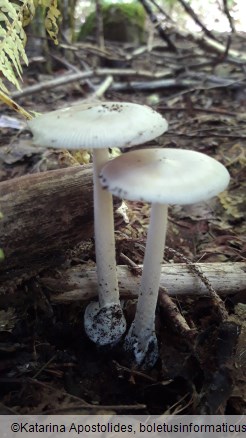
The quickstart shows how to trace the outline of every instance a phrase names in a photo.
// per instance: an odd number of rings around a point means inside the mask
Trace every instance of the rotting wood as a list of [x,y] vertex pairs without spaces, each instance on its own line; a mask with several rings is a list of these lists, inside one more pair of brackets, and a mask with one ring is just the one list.
[[0,264],[0,292],[5,291],[8,283],[15,285],[19,283],[25,278],[29,278],[46,267],[62,263],[66,251],[82,241],[88,240],[93,234],[93,195],[92,172],[90,165],[67,168],[46,172],[28,175],[0,183],[0,209],[3,217],[0,221],[0,247],[4,250],[5,259]]
[[[67,303],[75,301],[91,300],[97,296],[97,289],[96,268],[76,266],[72,268],[64,270],[60,270],[56,273],[53,272],[51,276],[46,273],[40,279],[41,283],[51,291],[51,301],[58,303]],[[220,295],[230,295],[246,289],[246,264],[239,262],[237,263],[200,263],[196,265],[208,279],[211,284]],[[191,295],[202,296],[209,295],[206,287],[203,283],[200,278],[191,273],[186,263],[178,263],[176,264],[167,264],[162,266],[160,287],[165,287],[170,295]],[[117,266],[120,292],[122,298],[136,298],[138,294],[138,290],[140,283],[140,277],[133,274],[129,268],[125,266]]]

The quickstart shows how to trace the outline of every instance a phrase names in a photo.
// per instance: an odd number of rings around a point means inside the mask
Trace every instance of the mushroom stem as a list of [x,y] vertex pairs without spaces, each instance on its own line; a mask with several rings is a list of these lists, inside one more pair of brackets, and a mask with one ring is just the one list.
[[154,329],[155,313],[159,289],[162,264],[167,230],[167,224],[168,206],[164,204],[155,204],[152,205],[148,232],[143,266],[143,270],[140,287],[140,291],[134,323],[134,332],[141,334],[147,327],[151,330]]
[[94,193],[94,223],[95,243],[98,283],[99,303],[101,307],[113,303],[119,304],[119,291],[117,278],[115,254],[114,223],[113,216],[113,208],[112,195],[108,191],[103,190],[98,178],[98,176],[103,165],[108,161],[109,158],[108,149],[95,149],[93,153],[93,171]]
[[93,163],[94,197],[94,225],[98,288],[99,302],[93,302],[88,305],[85,311],[84,318],[84,324],[85,330],[89,338],[98,345],[112,345],[118,342],[126,331],[126,321],[120,304],[115,255],[114,225],[113,214],[113,206],[112,195],[108,192],[102,189],[99,179],[99,174],[102,167],[108,160],[108,149],[102,149],[94,150]]
[[161,271],[161,267],[163,258],[167,229],[168,205],[154,203],[152,205],[146,245],[139,295],[135,317],[129,332],[125,340],[125,350],[130,352],[134,357],[134,361],[139,365],[143,365],[147,367],[154,365],[158,357],[158,350],[155,332],[155,313],[159,290]]

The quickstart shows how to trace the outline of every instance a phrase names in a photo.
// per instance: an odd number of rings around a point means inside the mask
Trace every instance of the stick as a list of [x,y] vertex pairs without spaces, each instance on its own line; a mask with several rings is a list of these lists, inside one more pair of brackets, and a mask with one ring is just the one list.
[[237,32],[236,31],[233,18],[232,17],[230,13],[230,11],[228,5],[228,0],[223,0],[223,4],[224,10],[225,15],[226,15],[230,25],[231,31],[233,33]]
[[204,32],[208,37],[214,40],[216,40],[216,38],[211,31],[208,30],[201,20],[188,3],[184,0],[178,0],[178,1],[189,15],[190,15],[195,22]]
[[[183,36],[185,38],[189,38],[193,41],[195,42],[201,47],[210,52],[212,51],[217,54],[222,55],[226,52],[226,48],[224,45],[217,41],[211,39],[205,36],[201,37],[195,34],[184,31],[179,30],[179,34]],[[246,54],[237,50],[233,49],[229,49],[228,51],[228,55],[233,61],[238,63],[241,64],[245,63],[246,59]]]
[[[41,280],[42,284],[50,289],[52,293],[51,300],[57,303],[67,303],[75,301],[79,301],[91,300],[97,296],[97,289],[96,268],[78,266],[63,271],[59,271],[59,274],[50,276],[44,274]],[[246,268],[245,263],[237,262],[239,263],[204,263],[194,264],[207,278],[216,291],[221,295],[227,295],[236,293],[245,289],[246,273]],[[190,268],[184,263],[177,263],[163,265],[161,275],[161,287],[165,287],[168,291],[169,295],[190,295],[203,296],[208,295],[207,287],[203,283],[200,278],[190,272]],[[140,281],[140,277],[132,274],[128,267],[124,266],[117,266],[121,298],[137,298]]]
[[87,165],[28,175],[0,183],[0,210],[3,216],[0,222],[0,246],[3,250],[5,258],[0,264],[0,291],[6,290],[6,283],[15,284],[20,282],[25,278],[29,278],[46,267],[61,263],[67,250],[79,243],[89,239],[93,234],[93,193],[91,165]]
[[[217,88],[224,87],[229,87],[235,89],[242,88],[244,85],[243,79],[238,80],[216,77],[218,76],[209,75],[203,76],[203,74],[195,73],[191,73],[190,78],[184,79],[165,79],[145,81],[136,81],[120,82],[116,82],[111,86],[111,90],[116,91],[141,90],[150,90],[162,88],[186,88],[193,87],[188,91],[200,90],[204,90]],[[206,86],[204,83],[205,79],[207,84]]]
[[177,52],[177,49],[175,45],[170,38],[162,25],[162,23],[160,23],[157,16],[152,10],[150,6],[146,0],[139,0],[142,5],[143,6],[151,21],[153,23],[157,30],[159,34],[160,38],[162,38],[167,44],[168,49],[172,51],[173,52]]
[[13,98],[17,98],[22,97],[43,91],[44,90],[53,89],[60,86],[81,80],[84,80],[93,77],[97,77],[112,75],[112,76],[117,75],[129,77],[130,76],[135,76],[153,78],[160,78],[165,76],[170,75],[170,71],[164,70],[161,72],[154,73],[150,71],[142,70],[130,69],[115,69],[104,68],[88,71],[68,74],[60,76],[54,79],[33,85],[25,88],[21,91],[14,92],[12,95]]

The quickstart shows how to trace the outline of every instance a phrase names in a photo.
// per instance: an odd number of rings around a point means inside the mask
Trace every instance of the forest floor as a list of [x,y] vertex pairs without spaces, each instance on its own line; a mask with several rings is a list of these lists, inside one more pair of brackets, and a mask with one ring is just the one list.
[[[148,371],[134,368],[127,363],[120,347],[112,348],[98,348],[87,339],[83,327],[83,313],[86,303],[53,304],[50,299],[50,291],[40,284],[38,276],[19,285],[16,292],[0,298],[0,385],[1,413],[42,414],[94,414],[98,413],[139,414],[239,414],[246,413],[246,295],[242,292],[237,293],[232,289],[230,294],[223,298],[229,314],[228,318],[222,319],[209,296],[177,296],[172,299],[194,333],[191,343],[178,332],[165,314],[165,310],[159,304],[157,310],[157,334],[159,343],[160,357],[154,368]],[[175,251],[166,251],[163,263],[183,262],[186,256],[191,262],[224,263],[245,262],[245,166],[246,116],[245,65],[230,59],[228,53],[223,56],[200,48],[193,42],[176,38],[178,54],[167,51],[163,42],[158,39],[152,50],[134,54],[134,49],[107,45],[107,53],[100,56],[101,68],[117,69],[112,86],[104,94],[105,100],[128,101],[150,105],[169,120],[169,131],[151,143],[151,146],[193,149],[214,157],[226,166],[231,176],[231,183],[227,190],[211,201],[192,206],[170,207],[167,246]],[[0,119],[0,182],[31,173],[60,168],[60,152],[42,152],[30,144],[30,134],[20,132],[24,120],[2,105]],[[149,218],[149,205],[141,203],[127,203],[128,220],[120,214],[115,215],[117,244],[118,264],[124,264],[121,254],[137,264],[143,263],[144,247]],[[84,80],[69,83],[59,87],[19,96],[18,103],[30,111],[45,112],[80,100],[88,96],[90,84]],[[61,77],[68,71],[64,59],[68,52],[64,51],[59,60],[53,60],[53,74],[44,74],[44,63],[33,60],[25,73],[23,88]],[[95,266],[94,244],[91,238],[87,252],[66,261],[66,266]],[[96,56],[92,49],[81,46],[81,57],[91,66]],[[238,36],[231,47],[246,52],[246,40]],[[135,303],[128,301],[125,305],[128,322],[132,319]],[[126,76],[119,71],[124,68],[137,71]],[[91,81],[99,85],[103,79],[96,75]],[[157,73],[165,71],[166,75],[157,81]],[[139,74],[140,70],[152,74],[152,78]],[[78,63],[78,57],[68,63]],[[168,85],[168,79],[176,80]]]

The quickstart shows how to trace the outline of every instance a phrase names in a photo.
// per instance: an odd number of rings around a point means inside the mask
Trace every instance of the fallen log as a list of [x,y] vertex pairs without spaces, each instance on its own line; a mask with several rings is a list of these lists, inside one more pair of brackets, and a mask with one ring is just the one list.
[[[81,266],[76,266],[56,273],[52,273],[52,276],[45,274],[40,278],[41,283],[51,291],[51,301],[58,303],[69,303],[75,301],[91,300],[97,296],[97,287],[96,268]],[[236,263],[200,263],[193,265],[197,268],[204,274],[218,294],[225,295],[233,294],[246,289],[246,264],[240,262]],[[166,264],[162,266],[160,286],[167,288],[169,295],[190,295],[205,296],[208,292],[206,285],[201,281],[200,277],[191,272],[189,265],[181,262],[176,264]],[[127,266],[117,266],[120,292],[121,297],[128,299],[137,297],[140,283],[140,276],[135,276]]]
[[3,216],[0,222],[0,247],[3,251],[5,258],[0,264],[0,292],[6,291],[7,285],[15,286],[23,280],[31,277],[47,267],[59,264],[63,262],[66,251],[84,240],[88,240],[93,234],[93,194],[92,171],[90,165],[85,165],[28,175],[0,183],[0,210]]

